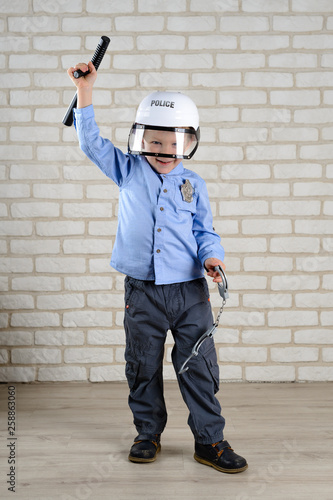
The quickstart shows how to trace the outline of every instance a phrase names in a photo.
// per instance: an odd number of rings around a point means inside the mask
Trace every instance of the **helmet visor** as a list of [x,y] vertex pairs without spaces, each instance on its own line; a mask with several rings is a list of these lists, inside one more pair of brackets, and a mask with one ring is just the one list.
[[130,132],[128,143],[128,152],[132,154],[165,158],[172,158],[189,159],[194,155],[199,143],[199,128],[196,132],[193,128],[184,128],[162,127],[144,125],[135,123]]

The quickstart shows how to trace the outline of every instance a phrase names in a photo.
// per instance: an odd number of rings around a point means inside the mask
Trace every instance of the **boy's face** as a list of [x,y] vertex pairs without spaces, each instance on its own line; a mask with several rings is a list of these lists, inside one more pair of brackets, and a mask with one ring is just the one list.
[[[151,130],[145,130],[143,141],[143,152],[156,153],[173,155],[177,155],[177,142],[176,133],[171,131]],[[153,156],[145,156],[150,165],[159,173],[164,174],[171,172],[182,160],[178,158],[172,158]],[[185,145],[186,149],[189,145]]]

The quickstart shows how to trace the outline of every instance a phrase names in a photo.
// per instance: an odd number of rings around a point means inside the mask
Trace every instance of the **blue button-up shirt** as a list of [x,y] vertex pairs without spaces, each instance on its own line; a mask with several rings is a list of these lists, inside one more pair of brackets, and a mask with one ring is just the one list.
[[[143,156],[125,154],[106,139],[100,137],[98,127],[95,123],[93,105],[75,110],[75,126],[77,131],[81,149],[101,170],[104,174],[115,182],[120,188],[117,233],[111,259],[111,266],[120,272],[137,279],[154,280],[156,284],[168,284],[193,280],[204,275],[204,262],[209,256],[224,260],[224,250],[220,242],[220,238],[213,229],[211,211],[206,184],[200,176],[184,167],[181,162],[170,173],[161,175],[154,170]],[[187,179],[194,189],[193,201],[188,202],[183,199],[181,187]]]

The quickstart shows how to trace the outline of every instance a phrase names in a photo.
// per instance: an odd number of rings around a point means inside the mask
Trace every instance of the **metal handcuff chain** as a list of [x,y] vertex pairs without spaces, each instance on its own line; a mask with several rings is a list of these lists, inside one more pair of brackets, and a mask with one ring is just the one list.
[[224,307],[226,303],[227,298],[229,298],[227,277],[222,267],[220,266],[215,266],[213,271],[217,271],[221,276],[222,282],[218,283],[218,287],[219,293],[222,299],[222,304],[220,308],[215,322],[212,327],[203,334],[198,340],[193,347],[190,355],[185,361],[179,370],[178,374],[182,374],[186,372],[189,368],[187,365],[190,360],[194,357],[198,356],[200,347],[207,338],[212,338],[219,324],[220,318],[223,312]]

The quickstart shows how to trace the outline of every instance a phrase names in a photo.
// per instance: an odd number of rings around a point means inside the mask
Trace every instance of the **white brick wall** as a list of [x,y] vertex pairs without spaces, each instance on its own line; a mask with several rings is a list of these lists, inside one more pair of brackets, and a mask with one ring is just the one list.
[[[102,132],[125,151],[128,132],[140,99],[154,88],[180,90],[190,95],[199,107],[202,135],[200,149],[188,166],[206,179],[216,228],[224,244],[231,297],[226,306],[216,338],[222,381],[333,381],[333,335],[333,262],[332,258],[333,172],[333,90],[333,20],[331,0],[169,0],[128,0],[2,1],[0,8],[0,180],[0,254],[0,288],[0,381],[96,381],[124,380],[123,277],[108,266],[117,227],[118,191],[78,149],[75,131],[64,127],[60,122],[75,91],[65,71],[68,66],[91,57],[102,34],[111,36],[111,43],[100,69],[95,92],[96,113]],[[169,334],[164,377],[174,379],[170,356],[172,339]],[[209,283],[215,313],[220,302],[214,284]]]

